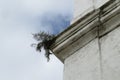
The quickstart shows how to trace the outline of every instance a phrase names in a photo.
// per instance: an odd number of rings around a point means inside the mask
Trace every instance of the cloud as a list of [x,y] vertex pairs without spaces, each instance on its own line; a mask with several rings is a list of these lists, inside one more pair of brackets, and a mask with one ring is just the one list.
[[[43,20],[41,19],[45,20],[45,18],[49,18],[49,22],[50,22],[50,18],[52,19],[59,18],[54,21],[60,21],[61,17],[62,15],[62,22],[60,22],[65,24],[66,22],[69,23],[72,17],[72,0],[50,0],[52,1],[46,0],[9,0],[11,1],[7,0],[3,0],[1,1],[0,2],[0,11],[1,16],[0,16],[1,18],[2,24],[4,20],[4,22],[10,22],[7,24],[15,23],[20,24],[29,25],[29,27],[33,26],[37,28],[38,31],[38,27],[39,28],[44,30],[43,26],[41,21]],[[56,28],[56,29],[61,27],[62,26],[53,27]],[[49,26],[50,32],[52,26]],[[54,22],[54,24],[58,24],[56,23]],[[67,26],[69,25],[64,25]],[[68,19],[65,19],[66,18]]]
[[[44,26],[46,28],[51,27],[52,30],[54,34],[58,33],[57,34],[62,31],[64,31],[62,30],[69,26],[70,22],[70,15],[64,15],[57,13],[58,14],[54,13],[48,13],[50,14],[47,13],[42,16],[40,21],[42,26]],[[39,20],[38,19],[38,21],[39,21]]]
[[63,65],[55,56],[51,56],[51,61],[48,63],[47,63],[43,53],[39,54],[32,48],[30,46],[34,41],[32,38],[32,37],[31,33],[35,33],[40,31],[41,30],[48,31],[55,34],[60,32],[68,26],[71,18],[72,18],[72,10],[71,4],[72,6],[72,0],[0,0],[0,45],[0,80],[9,80],[7,79],[14,80],[62,80],[62,76],[63,70],[62,72],[63,66]]
[[[33,31],[29,29],[22,29],[18,28],[20,29],[16,29],[10,30],[8,28],[7,32],[1,31],[5,34],[3,36],[3,33],[1,38],[0,45],[1,43],[0,50],[0,79],[2,80],[6,80],[10,79],[15,80],[32,80],[36,79],[35,80],[41,79],[40,80],[44,79],[46,80],[53,79],[57,80],[58,77],[61,80],[62,76],[62,71],[60,71],[63,67],[62,63],[59,62],[54,56],[50,56],[52,57],[50,63],[47,63],[47,61],[45,57],[44,56],[43,51],[40,55],[38,52],[36,52],[34,48],[30,47],[30,44],[34,42],[34,40],[30,38],[32,37],[29,31]],[[55,75],[56,72],[58,72],[59,73]],[[59,66],[59,70],[57,70],[58,68]],[[61,77],[59,77],[60,75],[61,73]]]

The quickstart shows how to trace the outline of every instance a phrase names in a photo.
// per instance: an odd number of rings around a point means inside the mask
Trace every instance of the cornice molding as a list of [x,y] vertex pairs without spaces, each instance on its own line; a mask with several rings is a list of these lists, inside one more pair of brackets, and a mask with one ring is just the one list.
[[[84,46],[94,39],[97,38],[98,26],[100,26],[100,31],[99,29],[100,36],[98,37],[101,37],[113,30],[115,28],[119,26],[120,26],[120,1],[118,0],[110,0],[110,1],[98,9],[97,9],[93,11],[92,11],[83,17],[79,19],[79,20],[72,24],[64,31],[57,36],[56,39],[55,43],[51,46],[51,49],[56,56],[64,63],[64,60],[71,55],[76,51]],[[99,21],[100,19],[101,23]],[[101,24],[103,25],[100,25]]]

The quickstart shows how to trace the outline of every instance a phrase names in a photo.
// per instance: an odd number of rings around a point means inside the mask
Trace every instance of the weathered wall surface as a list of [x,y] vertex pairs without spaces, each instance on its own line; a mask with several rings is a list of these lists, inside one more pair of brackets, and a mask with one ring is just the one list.
[[74,8],[73,19],[71,23],[73,23],[78,20],[78,19],[82,17],[89,12],[100,7],[102,5],[109,1],[110,0],[74,0]]
[[108,34],[101,38],[100,43],[101,43],[101,47],[102,59],[102,65],[103,73],[102,71],[103,79],[104,80],[120,80],[120,27],[117,28]]
[[[92,6],[93,8],[93,1],[91,0],[74,0],[74,15],[73,13],[74,18],[75,18],[83,14],[84,12],[88,13],[87,10],[90,10],[92,7],[92,11],[93,10]],[[84,13],[84,15],[85,15],[85,14]]]
[[[75,52],[73,53],[75,54],[70,55],[66,58],[64,62],[65,66],[64,73],[64,80],[120,80],[120,7],[119,7],[120,4],[116,2],[116,3],[110,5],[110,6],[113,5],[113,7],[109,7],[109,8],[108,13],[107,10],[108,8],[104,9],[103,10],[103,14],[101,15],[100,24],[98,27],[99,27],[97,31],[97,37]],[[83,39],[83,42],[85,42],[85,40],[89,40],[89,38],[87,37]],[[74,45],[74,49],[78,47],[77,43],[75,47]],[[110,12],[109,11],[110,9],[114,9]],[[77,41],[81,42],[80,40]],[[105,13],[104,10],[105,10],[106,10]],[[116,6],[117,4],[118,6]],[[76,43],[75,41],[74,43]],[[102,8],[101,9],[102,11]]]
[[99,55],[98,40],[99,39],[96,39],[92,41],[87,45],[79,50],[74,54],[70,56],[70,57],[66,59],[64,65],[65,65],[64,68],[65,68],[64,71],[64,80],[100,80],[100,65],[99,58],[100,60]]
[[[100,46],[98,43],[98,39],[96,39],[92,41],[88,44],[76,52],[65,60],[64,67],[64,80],[120,80],[120,25],[119,27],[112,31],[106,35],[100,38]],[[99,49],[100,48],[102,49]]]

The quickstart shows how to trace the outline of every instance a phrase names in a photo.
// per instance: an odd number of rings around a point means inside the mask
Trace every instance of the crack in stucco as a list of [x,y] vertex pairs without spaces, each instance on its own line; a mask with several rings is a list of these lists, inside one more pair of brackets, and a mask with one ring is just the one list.
[[97,32],[98,42],[99,56],[100,66],[100,79],[103,80],[103,70],[102,57],[101,47],[100,38],[100,27],[104,25],[103,24],[101,20],[102,10],[100,10],[98,18],[98,22],[99,24],[97,28]]

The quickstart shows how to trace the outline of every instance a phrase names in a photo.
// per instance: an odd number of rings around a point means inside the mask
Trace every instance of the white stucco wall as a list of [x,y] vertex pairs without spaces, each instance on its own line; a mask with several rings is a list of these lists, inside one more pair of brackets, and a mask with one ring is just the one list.
[[74,6],[73,19],[71,23],[75,22],[75,21],[81,17],[82,17],[89,12],[93,10],[93,1],[91,0],[74,0]]
[[[99,39],[98,36],[94,39],[81,48],[81,47],[75,52],[71,55],[70,55],[65,59],[64,64],[64,80],[120,80],[120,7],[114,8],[113,7],[116,5],[115,3],[112,3],[113,6],[102,10],[104,10],[109,11],[109,9],[113,9],[114,10],[110,12],[101,18],[102,22],[104,22],[99,25],[99,29],[97,29],[97,33],[99,30]],[[71,48],[71,50],[76,48],[78,45],[77,43],[76,46],[72,46],[75,48]],[[86,38],[82,40],[84,41],[89,39],[90,38]],[[82,43],[81,41],[78,42]],[[117,5],[119,5],[119,3],[117,4]]]
[[64,68],[64,80],[100,80],[100,65],[99,58],[100,60],[99,56],[98,43],[98,39],[96,39],[94,40],[84,47],[79,50],[75,53],[66,59],[64,65],[65,65]]
[[103,74],[103,80],[120,80],[120,27],[117,28],[108,34],[101,38],[101,46],[102,56],[102,60]]
[[73,19],[71,23],[73,23],[77,20],[82,17],[89,12],[95,9],[97,9],[110,0],[74,0],[74,8]]
[[95,8],[97,9],[98,8],[110,0],[93,0]]
[[65,60],[64,67],[64,80],[120,80],[120,25],[119,27],[109,33],[101,38],[100,37],[101,54],[101,59],[100,57],[100,53],[98,45],[98,39],[96,39],[92,41],[88,44],[76,52]]
[[92,0],[74,0],[74,15],[73,13],[74,17],[75,18],[79,16],[82,16],[83,12],[85,16],[85,14],[84,12],[86,11],[87,14],[87,10],[93,9],[92,8],[93,4]]

